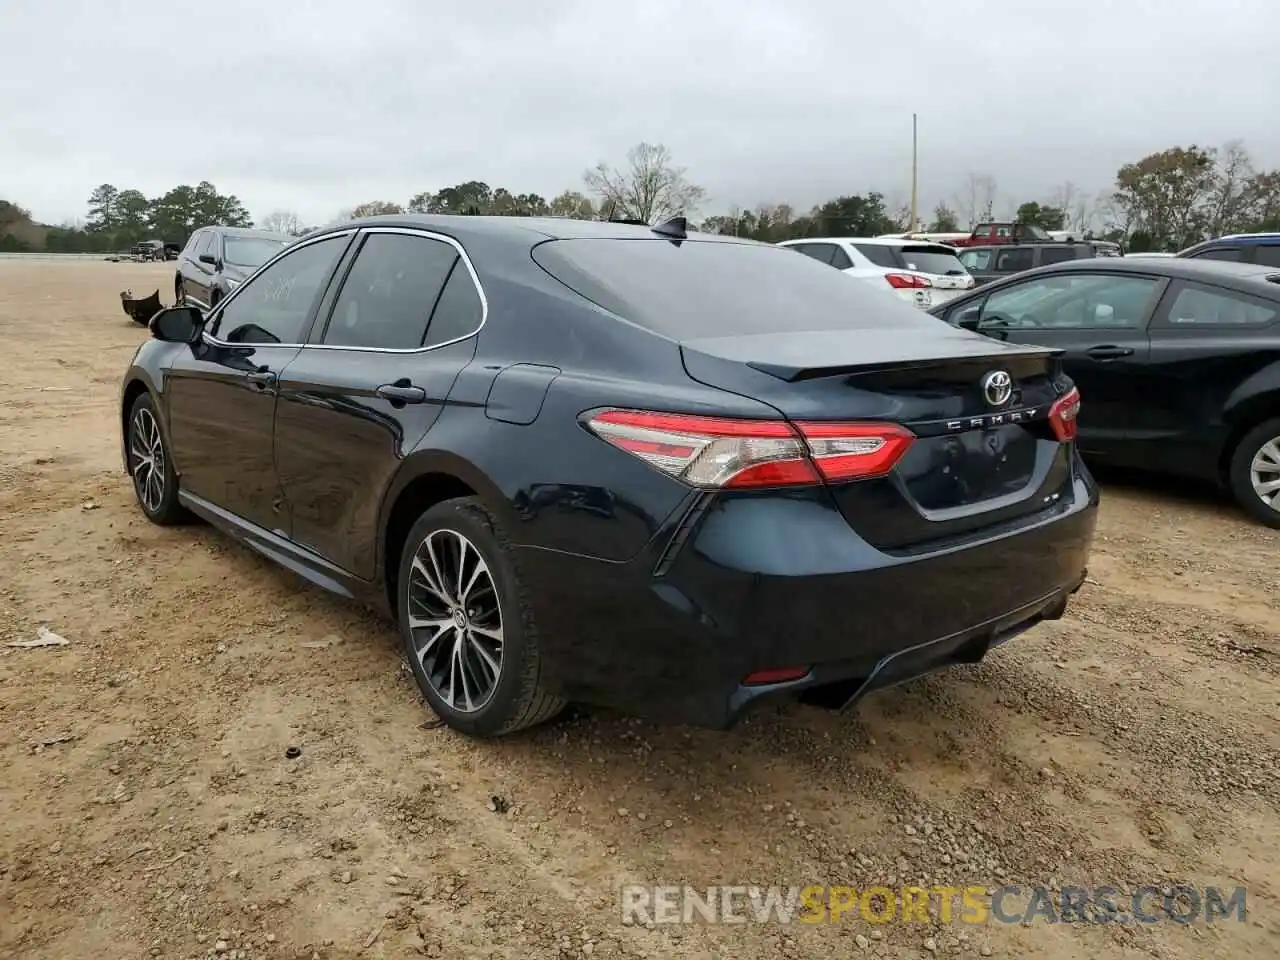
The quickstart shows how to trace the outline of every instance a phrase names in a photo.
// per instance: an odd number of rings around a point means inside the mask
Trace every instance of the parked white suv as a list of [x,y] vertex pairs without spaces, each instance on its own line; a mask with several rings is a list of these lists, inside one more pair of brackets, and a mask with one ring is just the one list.
[[958,259],[956,249],[942,244],[883,237],[877,238],[830,237],[826,238],[806,238],[784,241],[780,244],[835,267],[855,278],[883,286],[904,300],[924,309],[942,304],[975,286],[975,281]]

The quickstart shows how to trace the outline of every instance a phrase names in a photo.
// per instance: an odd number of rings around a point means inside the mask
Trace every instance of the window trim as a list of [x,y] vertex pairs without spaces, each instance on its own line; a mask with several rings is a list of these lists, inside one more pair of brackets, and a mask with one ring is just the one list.
[[[1202,336],[1208,331],[1218,334],[1255,334],[1259,331],[1272,330],[1280,323],[1280,303],[1238,288],[1196,279],[1179,278],[1170,281],[1162,301],[1150,320],[1149,330],[1165,332],[1194,332]],[[1169,318],[1174,304],[1183,290],[1196,288],[1219,295],[1271,305],[1277,314],[1276,318],[1264,324],[1232,324],[1208,322],[1185,324],[1173,324]]]
[[[425,229],[405,227],[366,227],[355,231],[360,235],[354,254],[345,266],[340,263],[341,280],[331,296],[321,301],[321,308],[327,308],[323,327],[327,327],[338,299],[367,236],[375,234],[397,234],[445,242],[454,248],[465,266],[480,299],[482,310],[479,325],[470,333],[436,344],[411,348],[374,347],[310,342],[299,345],[306,349],[338,350],[399,355],[423,353],[443,348],[475,337],[486,325],[489,313],[488,300],[477,273],[464,247],[454,238]],[[429,314],[424,336],[430,332],[430,324],[439,301],[439,294]],[[318,325],[313,323],[308,339]],[[457,269],[456,263],[445,284]]]
[[[264,271],[286,256],[306,247],[335,238],[346,237],[350,247],[350,238],[357,232],[354,227],[325,234],[286,246],[278,253],[260,266],[224,297],[206,317],[202,331],[202,340],[213,346],[232,349],[286,348],[297,349],[308,345],[304,343],[258,343],[246,344],[222,340],[209,332],[209,327],[214,318],[219,318],[226,308],[244,291],[260,272]],[[314,316],[309,316],[305,325],[302,339],[307,338],[314,323]],[[345,248],[334,267],[338,266],[347,252]],[[332,283],[332,273],[327,282]]]

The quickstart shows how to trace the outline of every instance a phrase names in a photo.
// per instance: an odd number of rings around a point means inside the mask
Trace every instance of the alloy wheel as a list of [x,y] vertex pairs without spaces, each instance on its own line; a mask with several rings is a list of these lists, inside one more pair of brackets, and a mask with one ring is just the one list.
[[463,535],[447,528],[430,532],[414,553],[408,579],[408,625],[412,638],[412,648],[433,691],[456,712],[473,713],[483,708],[491,699],[501,674],[503,654],[503,625],[501,608],[491,571],[475,545]]
[[1275,437],[1262,444],[1255,454],[1250,465],[1249,478],[1254,491],[1265,504],[1273,509],[1280,511],[1280,437]]
[[160,510],[165,491],[165,456],[163,442],[158,425],[152,411],[144,406],[135,412],[130,435],[130,449],[131,471],[137,496],[144,509],[150,514],[155,514]]

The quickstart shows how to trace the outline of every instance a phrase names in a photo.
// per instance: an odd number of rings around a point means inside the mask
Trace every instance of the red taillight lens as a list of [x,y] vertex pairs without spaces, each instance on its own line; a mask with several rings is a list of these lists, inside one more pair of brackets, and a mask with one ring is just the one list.
[[1059,442],[1068,442],[1076,439],[1078,426],[1078,417],[1081,401],[1078,389],[1073,387],[1069,392],[1054,402],[1050,409],[1049,420],[1052,428]]
[[885,279],[894,289],[912,289],[932,287],[932,282],[927,278],[909,274],[890,273],[885,275]]
[[807,485],[880,476],[892,470],[915,439],[910,432],[894,424],[809,422],[793,425],[783,421],[744,420],[627,410],[609,410],[591,417],[586,423],[595,435],[675,478],[699,487],[730,488]]

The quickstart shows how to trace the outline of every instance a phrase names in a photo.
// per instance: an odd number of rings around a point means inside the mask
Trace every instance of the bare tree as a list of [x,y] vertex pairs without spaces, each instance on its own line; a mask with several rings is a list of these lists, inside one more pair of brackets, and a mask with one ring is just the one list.
[[291,235],[296,235],[300,232],[301,224],[299,217],[293,210],[279,209],[270,213],[260,221],[260,228],[274,232]]
[[612,168],[603,162],[584,174],[584,180],[589,189],[600,197],[602,209],[611,210],[614,218],[637,219],[651,224],[679,215],[691,215],[706,198],[705,189],[688,181],[684,168],[674,166],[670,152],[664,145],[641,142],[629,150],[627,156],[628,168],[624,170]]
[[996,181],[992,175],[969,173],[964,185],[955,198],[957,209],[967,222],[967,226],[971,228],[979,222],[992,216],[997,197]]
[[1214,181],[1207,201],[1206,219],[1210,236],[1220,236],[1242,228],[1248,207],[1246,191],[1253,175],[1252,162],[1242,140],[1234,140],[1227,143],[1216,153],[1215,160]]

